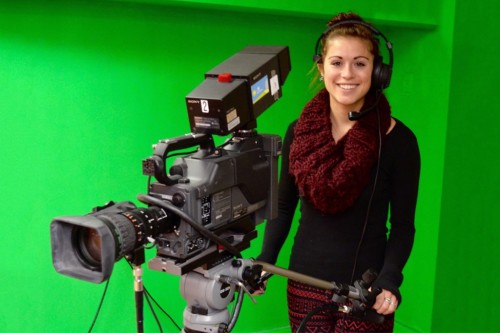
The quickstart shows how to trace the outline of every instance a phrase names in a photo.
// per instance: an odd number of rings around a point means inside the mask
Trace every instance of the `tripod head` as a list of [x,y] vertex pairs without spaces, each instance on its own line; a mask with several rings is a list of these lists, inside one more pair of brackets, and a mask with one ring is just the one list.
[[[233,328],[239,315],[244,294],[240,291],[247,293],[255,303],[249,289],[261,275],[262,266],[254,264],[251,260],[245,259],[232,259],[224,262],[210,269],[198,268],[189,272],[181,277],[181,294],[185,298],[187,305],[183,313],[184,327],[182,332],[190,333],[199,332],[230,332]],[[236,290],[240,290],[234,313],[230,315],[227,306],[233,301]]]

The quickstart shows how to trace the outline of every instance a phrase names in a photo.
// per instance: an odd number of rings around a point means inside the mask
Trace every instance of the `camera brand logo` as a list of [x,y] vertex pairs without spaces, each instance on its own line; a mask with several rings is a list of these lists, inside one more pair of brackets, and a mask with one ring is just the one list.
[[231,285],[224,283],[223,283],[220,288],[219,294],[222,299],[227,298],[229,295],[231,291]]
[[201,103],[201,111],[204,113],[209,113],[209,105],[208,100],[203,100],[202,98]]

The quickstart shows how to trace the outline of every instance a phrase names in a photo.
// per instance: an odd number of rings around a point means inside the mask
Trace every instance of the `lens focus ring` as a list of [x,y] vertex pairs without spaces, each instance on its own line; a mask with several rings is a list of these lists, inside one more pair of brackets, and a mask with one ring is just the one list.
[[118,259],[124,256],[130,252],[135,249],[136,241],[135,228],[131,221],[124,216],[120,214],[114,215],[101,215],[101,218],[106,218],[114,228],[113,232],[115,236],[116,246],[116,258]]

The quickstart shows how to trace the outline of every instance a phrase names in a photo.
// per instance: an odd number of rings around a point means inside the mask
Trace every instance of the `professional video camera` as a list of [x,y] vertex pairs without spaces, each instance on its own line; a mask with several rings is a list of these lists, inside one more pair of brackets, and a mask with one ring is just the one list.
[[[219,285],[218,294],[225,296],[213,312],[210,306],[190,305],[184,320],[191,326],[190,331],[205,330],[199,327],[201,315],[202,326],[220,324],[227,316],[224,309],[232,297],[235,285],[249,286],[260,277],[259,267],[246,261],[234,261],[234,257],[241,258],[240,252],[250,246],[250,241],[256,237],[256,224],[276,216],[278,159],[281,152],[281,140],[278,135],[258,134],[256,118],[283,95],[281,89],[290,70],[289,48],[285,46],[249,46],[206,73],[204,81],[185,98],[192,132],[186,135],[159,141],[154,147],[154,154],[143,161],[143,174],[157,179],[148,185],[148,194],[137,196],[140,201],[147,204],[148,208],[139,208],[130,202],[110,203],[83,216],[66,216],[54,218],[51,224],[51,237],[53,264],[57,272],[76,278],[96,283],[109,279],[115,262],[125,257],[137,268],[143,263],[145,246],[156,246],[157,254],[149,263],[150,268],[184,277],[182,285],[195,285],[184,294],[189,304],[192,293],[202,293],[200,280],[213,280],[216,271]],[[226,142],[216,148],[212,134],[223,136],[233,134]],[[195,153],[173,153],[192,147],[196,147]],[[167,158],[184,155],[175,159],[167,172]],[[133,272],[139,282],[141,270],[137,269]]]
[[[181,276],[181,292],[187,303],[184,315],[184,333],[213,332],[230,332],[235,324],[242,303],[243,291],[249,294],[262,285],[264,279],[274,273],[321,288],[334,290],[334,304],[329,309],[353,314],[368,320],[382,321],[383,317],[369,312],[376,293],[367,292],[373,277],[352,286],[320,280],[262,262],[242,258],[241,251],[250,246],[250,241],[256,237],[256,225],[266,219],[271,219],[277,216],[277,189],[278,159],[281,152],[281,139],[278,135],[258,134],[256,118],[282,96],[281,89],[291,68],[288,46],[250,46],[237,53],[206,74],[203,82],[185,98],[192,133],[186,135],[159,141],[154,147],[153,155],[142,162],[143,173],[157,181],[148,183],[148,194],[137,197],[148,206],[140,209],[130,202],[109,203],[83,216],[66,216],[54,218],[51,224],[52,263],[58,273],[96,283],[109,279],[115,262],[125,257],[132,265],[135,278],[137,329],[142,332],[142,302],[143,292],[141,264],[145,261],[144,249],[156,246],[157,254],[148,264],[151,269]],[[216,146],[213,139],[213,135],[232,135],[222,145]],[[227,308],[238,289],[239,293],[232,317]],[[196,153],[177,152],[196,146]],[[174,160],[167,172],[167,159],[180,155]]]

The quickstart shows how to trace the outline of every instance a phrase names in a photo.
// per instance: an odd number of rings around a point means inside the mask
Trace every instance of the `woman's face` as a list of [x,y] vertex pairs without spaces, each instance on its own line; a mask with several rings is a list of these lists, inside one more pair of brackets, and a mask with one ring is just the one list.
[[364,98],[371,86],[371,78],[373,69],[374,57],[370,50],[370,42],[357,37],[345,36],[335,36],[328,41],[323,63],[317,66],[324,78],[324,84],[330,95],[330,105],[333,111],[337,108],[348,109],[348,111],[359,111],[364,102]]

